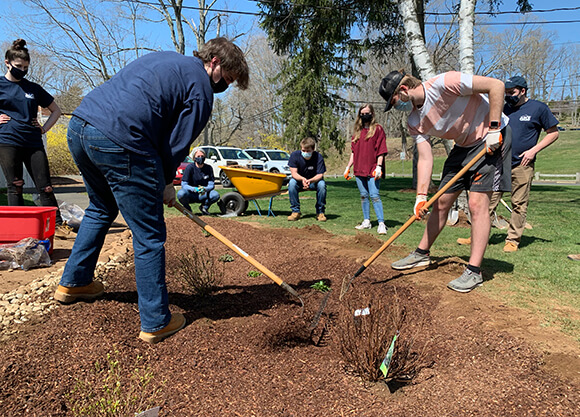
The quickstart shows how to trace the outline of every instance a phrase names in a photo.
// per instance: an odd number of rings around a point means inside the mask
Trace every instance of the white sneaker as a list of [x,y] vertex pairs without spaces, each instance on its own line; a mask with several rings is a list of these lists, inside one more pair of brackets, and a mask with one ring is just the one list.
[[387,234],[388,229],[385,224],[386,223],[382,222],[380,223],[379,223],[377,231],[378,234],[383,235]]
[[369,219],[364,219],[364,221],[360,224],[354,227],[358,230],[367,229],[371,229],[372,227],[371,223]]

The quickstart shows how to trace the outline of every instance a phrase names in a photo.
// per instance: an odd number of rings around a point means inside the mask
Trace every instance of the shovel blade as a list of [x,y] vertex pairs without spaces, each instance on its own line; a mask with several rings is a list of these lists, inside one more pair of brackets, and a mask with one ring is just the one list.
[[459,214],[458,210],[454,209],[453,209],[449,211],[447,220],[446,224],[450,226],[457,224],[459,219]]

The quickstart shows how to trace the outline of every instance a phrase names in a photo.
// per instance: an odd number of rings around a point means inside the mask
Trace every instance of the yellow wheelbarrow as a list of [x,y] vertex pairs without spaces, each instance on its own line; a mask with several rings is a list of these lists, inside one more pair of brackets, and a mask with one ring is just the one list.
[[237,191],[232,191],[225,194],[221,197],[222,203],[222,215],[229,217],[243,214],[247,210],[250,200],[254,203],[259,215],[261,216],[261,211],[256,199],[261,198],[270,198],[268,211],[268,215],[275,216],[272,210],[272,201],[275,196],[287,193],[287,190],[280,190],[286,177],[284,174],[274,173],[229,166],[220,166],[219,168],[226,174]]

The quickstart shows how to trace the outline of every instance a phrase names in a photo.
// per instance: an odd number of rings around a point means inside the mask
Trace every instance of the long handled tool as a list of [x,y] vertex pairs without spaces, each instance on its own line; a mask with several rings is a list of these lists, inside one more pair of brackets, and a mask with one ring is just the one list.
[[[341,300],[348,291],[353,280],[365,271],[368,266],[385,250],[389,247],[392,242],[399,236],[417,219],[414,214],[409,220],[394,233],[358,270],[348,281],[343,282],[339,299]],[[430,199],[426,203],[423,207],[423,209],[427,209],[460,178],[476,163],[486,154],[486,147],[484,146],[482,150],[446,184]]]
[[[500,199],[500,201],[504,206],[510,213],[510,215],[513,211],[509,205],[502,199]],[[530,225],[526,220],[525,226],[523,226],[527,229],[533,229],[532,225]]]
[[195,215],[183,207],[180,203],[176,202],[174,206],[175,208],[192,220],[203,229],[210,234],[218,239],[218,240],[244,258],[249,263],[255,267],[261,272],[281,287],[294,296],[300,301],[302,309],[304,308],[304,302],[297,292],[289,285],[268,269],[224,236],[202,220],[196,215]]

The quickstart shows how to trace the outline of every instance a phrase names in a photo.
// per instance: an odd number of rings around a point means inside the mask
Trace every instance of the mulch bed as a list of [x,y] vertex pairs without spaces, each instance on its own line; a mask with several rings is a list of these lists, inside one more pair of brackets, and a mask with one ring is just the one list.
[[[107,293],[101,301],[63,306],[0,346],[0,408],[5,416],[74,416],[72,405],[92,388],[102,386],[107,373],[99,372],[94,364],[105,364],[113,358],[125,370],[119,378],[122,386],[131,386],[130,372],[147,369],[153,376],[148,406],[161,406],[161,416],[398,416],[578,416],[580,384],[543,370],[541,355],[524,341],[486,326],[484,317],[456,312],[451,317],[438,292],[421,291],[410,282],[398,279],[391,270],[374,264],[358,278],[351,293],[392,294],[394,289],[413,323],[416,351],[424,365],[408,384],[368,383],[359,378],[341,357],[335,317],[340,313],[339,290],[344,277],[352,275],[360,266],[355,258],[341,255],[338,247],[348,247],[370,257],[375,241],[359,237],[345,238],[338,246],[331,235],[316,226],[279,230],[266,229],[230,220],[211,218],[206,221],[291,285],[305,298],[306,308],[301,317],[299,303],[266,277],[250,278],[248,272],[255,269],[212,237],[204,237],[199,228],[186,218],[168,219],[167,274],[171,310],[185,313],[188,327],[158,345],[147,345],[137,338],[139,323],[133,268],[116,271],[107,276]],[[180,257],[193,251],[204,254],[208,250],[213,260],[228,252],[234,255],[234,262],[216,263],[216,268],[223,268],[223,280],[216,291],[203,298],[191,294],[177,278]],[[317,346],[306,329],[323,296],[309,287],[319,280],[326,280],[334,290],[323,315],[329,330]],[[430,274],[445,274],[449,272],[434,270]],[[400,338],[411,337],[402,331]]]

